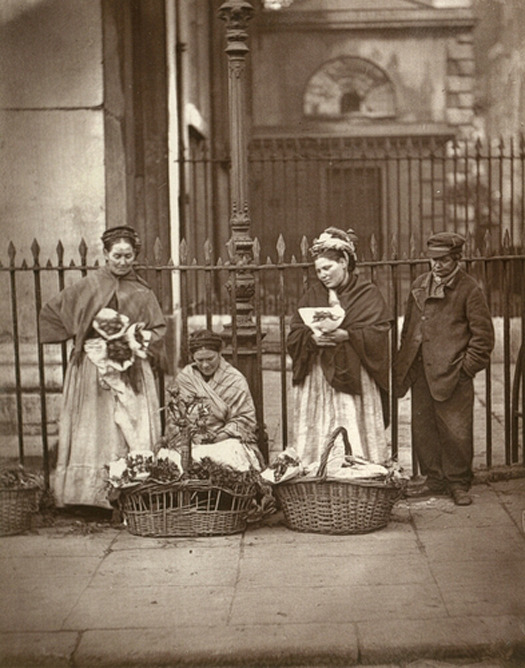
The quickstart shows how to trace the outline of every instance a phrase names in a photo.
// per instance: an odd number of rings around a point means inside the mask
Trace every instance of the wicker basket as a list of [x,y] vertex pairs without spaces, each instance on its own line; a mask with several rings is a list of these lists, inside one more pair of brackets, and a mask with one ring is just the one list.
[[39,491],[37,487],[29,487],[27,488],[0,488],[0,536],[12,535],[22,533],[30,528],[32,515],[36,512],[37,508]]
[[191,537],[235,534],[241,532],[246,528],[248,512],[255,494],[254,486],[241,485],[233,489],[227,489],[212,485],[209,481],[195,480],[186,480],[181,482],[167,483],[144,482],[139,486],[123,490],[120,496],[120,507],[130,533],[141,536],[158,537]]
[[330,534],[357,534],[370,532],[387,526],[393,505],[403,494],[403,490],[389,484],[376,481],[356,480],[326,480],[326,468],[329,454],[338,435],[342,434],[347,455],[352,453],[346,429],[340,427],[333,432],[322,455],[316,478],[297,478],[281,484],[275,485],[274,490],[283,510],[285,522],[289,528],[297,531]]

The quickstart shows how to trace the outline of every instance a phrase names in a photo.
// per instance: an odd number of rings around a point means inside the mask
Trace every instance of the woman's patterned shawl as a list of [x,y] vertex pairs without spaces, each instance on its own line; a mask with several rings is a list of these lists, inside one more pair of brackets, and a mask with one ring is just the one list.
[[176,377],[176,381],[180,388],[182,395],[188,398],[194,396],[204,397],[210,412],[208,425],[212,430],[226,433],[229,437],[237,438],[247,444],[253,445],[257,443],[256,429],[257,425],[255,408],[248,384],[244,376],[234,367],[221,357],[219,367],[207,382],[194,364],[189,364],[182,369]]
[[[389,330],[392,322],[386,304],[378,288],[370,282],[354,274],[348,284],[336,292],[337,296],[346,314],[340,327],[348,332],[350,339],[333,347],[319,348],[312,339],[312,333],[309,327],[305,325],[297,310],[292,317],[290,332],[287,339],[287,349],[292,358],[293,385],[300,384],[308,374],[315,356],[319,355],[325,378],[334,389],[351,394],[361,394],[360,365],[362,364],[382,390],[388,391],[389,365]],[[301,298],[298,307],[329,306],[328,290],[318,281]]]
[[43,306],[39,316],[40,336],[40,343],[56,343],[75,338],[72,360],[78,360],[82,352],[84,343],[90,331],[94,316],[103,308],[116,301],[118,311],[129,317],[131,322],[144,322],[147,329],[153,332],[149,351],[160,365],[164,365],[165,357],[163,339],[166,332],[166,323],[159,304],[154,294],[145,281],[138,276],[133,271],[121,278],[114,276],[107,267],[103,267],[65,289]]

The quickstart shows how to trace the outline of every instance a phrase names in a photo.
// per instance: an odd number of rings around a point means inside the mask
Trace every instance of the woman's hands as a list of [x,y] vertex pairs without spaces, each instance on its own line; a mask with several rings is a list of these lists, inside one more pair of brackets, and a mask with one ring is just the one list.
[[312,338],[316,345],[320,347],[332,347],[336,345],[345,341],[349,340],[349,335],[347,331],[343,329],[339,328],[331,332],[325,333],[317,335],[313,333]]

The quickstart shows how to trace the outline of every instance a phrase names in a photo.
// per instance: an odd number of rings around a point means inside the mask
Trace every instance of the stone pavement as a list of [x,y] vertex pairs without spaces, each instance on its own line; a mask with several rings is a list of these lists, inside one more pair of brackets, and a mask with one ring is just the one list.
[[525,509],[525,478],[477,485],[473,489],[474,505],[458,509],[449,498],[399,501],[387,528],[366,535],[336,536],[296,533],[284,527],[280,513],[238,535],[198,539],[144,538],[130,535],[124,528],[59,518],[52,526],[38,526],[26,534],[0,538],[1,595],[0,618],[0,666],[141,666],[211,665],[244,666],[401,665],[418,660],[414,665],[430,668],[466,659],[480,666],[525,666],[525,538],[522,515]]

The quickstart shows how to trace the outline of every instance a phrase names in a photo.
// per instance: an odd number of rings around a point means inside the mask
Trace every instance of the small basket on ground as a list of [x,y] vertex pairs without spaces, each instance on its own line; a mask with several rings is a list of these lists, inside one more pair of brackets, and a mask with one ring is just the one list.
[[18,534],[26,531],[31,528],[31,521],[33,514],[38,510],[38,501],[39,489],[36,485],[35,487],[24,487],[18,488],[0,487],[0,536],[5,536]]
[[329,534],[355,534],[366,533],[386,527],[390,519],[392,507],[402,497],[403,489],[387,481],[373,480],[327,480],[327,464],[329,455],[339,434],[343,436],[346,455],[352,455],[351,447],[345,427],[339,427],[332,434],[323,452],[316,477],[296,478],[274,486],[274,491],[283,511],[286,525],[291,529],[296,531]]
[[163,483],[148,481],[138,486],[122,490],[119,502],[122,513],[126,521],[129,532],[136,535],[154,537],[190,537],[226,535],[242,532],[246,527],[249,510],[255,495],[255,487],[250,484],[239,484],[229,489],[215,485],[208,480],[189,479],[177,482]]

